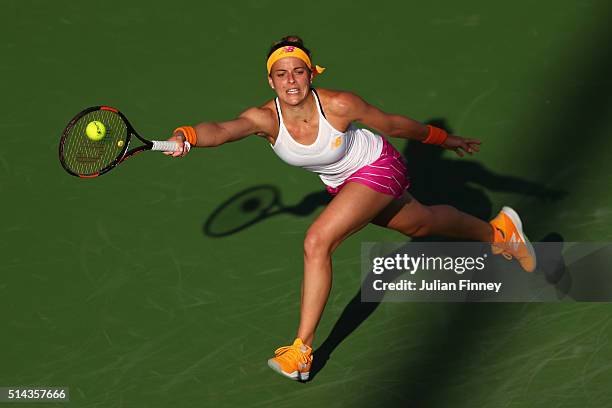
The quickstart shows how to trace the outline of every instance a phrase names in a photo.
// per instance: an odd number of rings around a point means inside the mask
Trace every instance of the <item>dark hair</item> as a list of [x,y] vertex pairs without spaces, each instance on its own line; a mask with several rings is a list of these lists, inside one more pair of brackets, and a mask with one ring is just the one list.
[[299,36],[295,35],[284,36],[280,41],[273,43],[267,55],[266,59],[268,59],[273,52],[280,48],[287,46],[292,46],[297,47],[304,51],[311,59],[311,53],[304,45],[303,40]]

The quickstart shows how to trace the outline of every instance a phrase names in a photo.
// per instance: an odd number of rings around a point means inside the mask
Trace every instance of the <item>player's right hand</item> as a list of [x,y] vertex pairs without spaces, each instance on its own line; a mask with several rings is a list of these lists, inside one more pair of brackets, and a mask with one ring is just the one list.
[[179,151],[169,152],[164,152],[162,153],[168,156],[178,157],[182,157],[189,153],[191,146],[187,143],[183,133],[179,131],[175,133],[175,134],[166,141],[171,141],[177,143],[179,147]]

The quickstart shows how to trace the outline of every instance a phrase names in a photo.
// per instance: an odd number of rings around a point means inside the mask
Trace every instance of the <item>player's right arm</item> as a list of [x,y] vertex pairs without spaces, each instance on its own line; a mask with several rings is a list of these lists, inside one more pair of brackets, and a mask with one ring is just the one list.
[[[240,114],[238,118],[229,121],[219,122],[206,122],[200,123],[194,126],[197,138],[197,147],[215,147],[227,143],[239,140],[253,134],[265,136],[273,134],[273,129],[275,117],[272,111],[264,107],[252,107]],[[177,142],[182,149],[176,152],[165,152],[165,154],[175,156],[183,156],[188,152],[184,149],[185,135],[180,131],[176,131],[169,140]]]

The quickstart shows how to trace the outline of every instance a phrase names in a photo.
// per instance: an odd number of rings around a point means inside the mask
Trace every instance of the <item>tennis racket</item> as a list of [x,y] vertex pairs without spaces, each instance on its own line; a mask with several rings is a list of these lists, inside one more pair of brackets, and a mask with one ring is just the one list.
[[[91,178],[99,176],[109,171],[127,159],[138,153],[148,150],[161,151],[178,151],[179,147],[176,142],[164,141],[149,141],[140,136],[122,113],[114,108],[106,106],[95,106],[83,110],[70,121],[62,135],[59,146],[59,159],[64,169],[71,175],[83,178]],[[92,140],[87,136],[86,129],[89,124],[94,121],[101,122],[105,128],[105,134],[98,140]],[[133,135],[144,144],[128,150]],[[186,149],[190,148],[189,144],[185,141]]]

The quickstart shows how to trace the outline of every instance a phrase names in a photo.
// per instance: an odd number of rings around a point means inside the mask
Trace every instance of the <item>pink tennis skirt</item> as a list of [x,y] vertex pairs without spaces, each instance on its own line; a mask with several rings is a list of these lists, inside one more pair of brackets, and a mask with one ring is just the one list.
[[349,176],[342,184],[334,188],[326,185],[327,191],[332,195],[336,195],[347,183],[354,182],[362,184],[378,192],[390,195],[396,198],[401,197],[404,191],[410,186],[405,161],[399,152],[395,149],[393,145],[383,138],[383,147],[380,156],[372,163],[361,168]]

